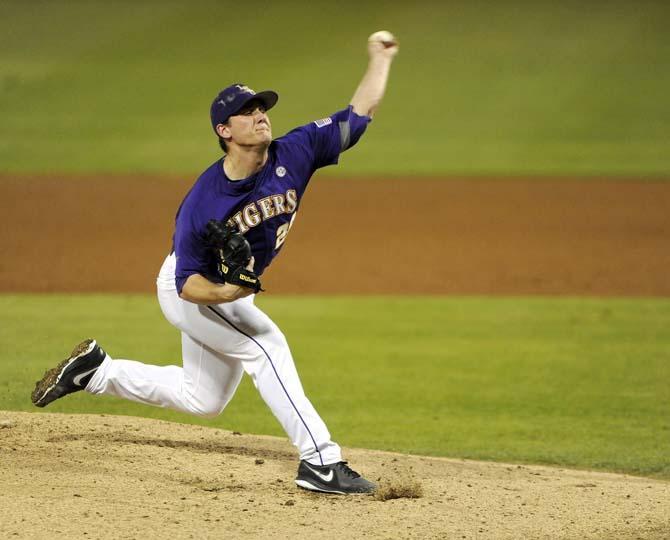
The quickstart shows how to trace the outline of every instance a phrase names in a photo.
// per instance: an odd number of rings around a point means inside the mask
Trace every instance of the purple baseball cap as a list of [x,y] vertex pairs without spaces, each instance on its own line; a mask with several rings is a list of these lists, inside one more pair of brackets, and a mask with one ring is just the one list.
[[218,124],[225,124],[230,116],[234,115],[238,112],[251,100],[260,100],[268,111],[277,103],[279,96],[275,91],[268,90],[257,93],[245,85],[238,83],[229,86],[221,91],[216,97],[212,103],[210,110],[210,115],[212,126],[215,131]]

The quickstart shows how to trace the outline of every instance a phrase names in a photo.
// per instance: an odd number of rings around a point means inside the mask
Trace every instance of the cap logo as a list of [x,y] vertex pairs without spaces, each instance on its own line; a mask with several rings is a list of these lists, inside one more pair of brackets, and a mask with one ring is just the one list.
[[256,92],[245,85],[241,85],[237,84],[239,85],[234,85],[242,92],[248,93],[254,95],[256,94]]

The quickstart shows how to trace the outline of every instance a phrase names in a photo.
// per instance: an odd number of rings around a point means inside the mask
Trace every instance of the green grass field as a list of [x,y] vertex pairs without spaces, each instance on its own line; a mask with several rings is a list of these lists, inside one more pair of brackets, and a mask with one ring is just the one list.
[[[220,88],[235,81],[279,91],[282,100],[271,115],[276,136],[346,105],[366,67],[365,39],[372,31],[386,27],[396,33],[402,43],[384,103],[363,141],[326,174],[431,175],[465,174],[670,176],[670,4],[661,1],[563,2],[512,0],[508,2],[285,1],[244,6],[232,1],[7,2],[0,3],[0,166],[2,173],[161,173],[194,175],[220,155],[208,118],[209,102]],[[259,302],[288,335],[306,390],[340,444],[430,455],[552,464],[627,472],[670,479],[670,299],[302,297],[260,297]],[[163,364],[180,362],[179,334],[164,321],[154,298],[145,296],[0,295],[0,409],[37,411],[29,402],[34,381],[85,337],[95,336],[113,356]],[[47,411],[138,415],[281,436],[283,432],[246,378],[229,408],[216,420],[203,420],[168,411],[80,393],[51,405]]]
[[274,87],[283,96],[272,114],[275,135],[346,106],[365,68],[365,37],[375,29],[389,28],[399,36],[401,47],[384,104],[363,142],[329,174],[621,174],[669,176],[670,172],[670,37],[670,3],[657,1],[570,2],[526,1],[368,2],[284,1],[248,6],[229,1],[22,2],[11,0],[0,3],[0,168],[12,172],[158,172],[194,174],[218,157],[218,147],[209,126],[208,107],[219,88],[238,80],[257,88]]
[[[431,455],[553,464],[608,470],[670,478],[668,443],[670,436],[670,299],[654,299],[392,298],[265,297],[258,304],[272,316],[287,335],[309,396],[340,444]],[[149,296],[58,296],[0,295],[0,409],[37,411],[28,400],[35,380],[83,338],[94,335],[113,356],[163,364],[180,363],[179,333],[163,320],[156,301]],[[79,393],[52,404],[46,411],[139,415],[201,424],[250,433],[284,434],[246,377],[235,398],[221,416],[211,421],[111,398]]]

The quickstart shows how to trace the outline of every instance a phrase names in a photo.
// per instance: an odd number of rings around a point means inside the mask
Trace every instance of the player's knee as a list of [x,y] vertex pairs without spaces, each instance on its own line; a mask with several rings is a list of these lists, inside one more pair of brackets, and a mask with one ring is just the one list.
[[217,400],[213,399],[205,400],[191,398],[187,400],[189,410],[193,415],[205,418],[213,418],[221,414],[225,407],[226,403],[224,400]]
[[204,418],[214,418],[221,414],[224,408],[223,406],[213,406],[209,407],[200,407],[196,408],[191,412],[195,415]]
[[268,327],[266,331],[262,334],[261,339],[262,340],[273,345],[273,346],[283,348],[288,347],[288,343],[286,338],[279,328],[275,325]]

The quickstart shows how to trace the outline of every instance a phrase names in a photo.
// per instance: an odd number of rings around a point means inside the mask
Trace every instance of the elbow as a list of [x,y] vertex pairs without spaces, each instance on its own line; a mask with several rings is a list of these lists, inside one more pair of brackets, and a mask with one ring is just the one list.
[[374,110],[374,107],[367,103],[362,102],[353,100],[350,104],[352,107],[353,112],[360,116],[367,116],[371,117]]
[[202,276],[195,273],[187,279],[180,292],[178,289],[178,294],[181,299],[195,304],[204,305],[227,303],[236,300],[238,296],[234,293],[240,288],[226,284],[220,284],[211,282]]
[[181,288],[177,287],[177,291],[178,295],[182,300],[197,304],[201,302],[198,285],[199,280],[199,276],[195,274],[188,277],[183,284]]
[[188,291],[182,290],[180,293],[178,290],[178,295],[180,299],[193,303],[198,303],[196,298],[189,294]]
[[372,118],[379,104],[379,101],[375,102],[365,101],[359,101],[353,100],[350,104],[352,108],[353,112],[359,116],[364,116]]

